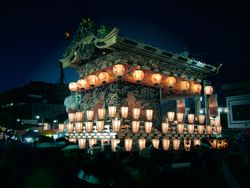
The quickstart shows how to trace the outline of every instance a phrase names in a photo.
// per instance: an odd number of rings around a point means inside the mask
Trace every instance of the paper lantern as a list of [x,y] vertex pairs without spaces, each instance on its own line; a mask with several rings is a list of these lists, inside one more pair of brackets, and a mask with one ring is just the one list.
[[188,81],[184,80],[182,81],[181,81],[180,85],[180,89],[184,92],[185,92],[189,89],[190,85],[190,83]]
[[102,120],[100,121],[96,121],[96,128],[98,132],[102,132],[104,128],[104,121]]
[[146,146],[146,139],[145,138],[142,138],[138,139],[138,146],[140,150],[143,150]]
[[118,139],[112,139],[111,142],[111,148],[113,152],[116,152],[116,148],[118,143],[120,143],[120,140]]
[[70,123],[74,123],[76,119],[76,114],[74,113],[68,113],[68,118]]
[[194,132],[194,124],[189,124],[188,123],[187,128],[189,134],[193,134]]
[[88,82],[91,87],[93,87],[97,84],[98,80],[97,76],[95,75],[89,75],[88,78]]
[[76,121],[78,122],[82,122],[83,120],[83,112],[76,112],[75,117],[76,115]]
[[180,145],[180,140],[178,139],[174,139],[173,142],[173,148],[174,150],[178,150]]
[[78,90],[78,86],[76,82],[70,82],[69,85],[69,90],[73,92],[77,92]]
[[164,122],[162,123],[161,124],[162,133],[167,133],[169,128],[169,123]]
[[114,65],[113,68],[113,72],[117,78],[121,78],[125,73],[125,70],[124,65],[120,64],[116,64],[118,65]]
[[205,95],[209,95],[213,94],[213,87],[211,86],[205,86],[204,91]]
[[86,145],[86,139],[82,138],[78,139],[78,144],[80,149],[84,149]]
[[121,120],[117,119],[112,119],[112,126],[113,132],[119,132],[121,124]]
[[206,134],[209,134],[210,135],[212,131],[212,126],[208,125],[206,127]]
[[162,140],[162,144],[163,150],[168,150],[170,145],[170,140],[166,138],[163,138]]
[[127,118],[128,116],[128,107],[126,106],[122,106],[121,109],[121,114],[122,118]]
[[109,117],[114,118],[116,115],[116,106],[110,106],[108,107],[109,113]]
[[159,139],[152,139],[152,144],[154,148],[158,149],[159,147]]
[[94,111],[92,110],[87,110],[86,112],[86,116],[88,121],[92,121],[94,118]]
[[135,133],[139,131],[140,121],[132,121],[132,132]]
[[183,121],[184,113],[176,113],[177,122],[180,123],[184,122]]
[[152,122],[149,122],[145,121],[144,124],[145,128],[145,132],[148,133],[150,133],[152,128]]
[[205,120],[205,115],[198,115],[198,118],[199,124],[204,124]]
[[93,122],[92,121],[89,121],[85,122],[85,127],[87,132],[92,132],[93,130]]
[[152,121],[153,117],[153,110],[151,109],[147,109],[145,110],[146,116],[146,120],[148,121]]
[[202,125],[197,125],[197,133],[199,134],[203,134],[204,128],[204,126]]
[[75,128],[76,132],[80,133],[81,132],[82,132],[83,127],[83,123],[81,122],[76,122],[75,124]]
[[134,71],[133,74],[133,78],[137,83],[141,82],[144,78],[144,72],[142,70],[138,69]]
[[184,139],[184,147],[186,151],[190,151],[191,147],[191,140]]
[[194,114],[188,114],[188,122],[189,124],[193,124],[194,122]]
[[77,84],[78,88],[83,89],[87,89],[89,87],[88,82],[84,79],[79,79],[77,82]]
[[65,125],[64,124],[60,124],[58,125],[59,131],[60,132],[64,132]]
[[201,145],[201,140],[199,139],[194,139],[194,146],[200,145],[199,146]]
[[177,126],[177,131],[179,134],[183,133],[184,129],[184,124],[180,123],[178,123]]
[[222,126],[216,126],[216,132],[217,134],[221,134],[222,130]]
[[66,125],[68,133],[72,133],[74,128],[74,125],[71,123],[69,123]]
[[133,108],[132,111],[133,119],[138,120],[140,116],[140,108]]
[[105,108],[101,108],[99,109],[98,110],[98,119],[102,120],[105,119],[106,109]]
[[194,93],[199,94],[200,93],[202,88],[201,84],[196,83],[196,84],[193,85],[193,89]]
[[109,82],[109,74],[106,72],[102,72],[98,75],[98,79],[103,83],[101,84],[105,84]]
[[175,112],[167,112],[168,121],[171,122],[175,121],[174,120],[174,118]]
[[176,78],[171,76],[169,77],[167,77],[166,82],[166,83],[168,87],[169,89],[170,87],[170,89],[174,87],[176,83]]
[[125,151],[131,151],[132,147],[133,140],[130,138],[125,138]]
[[154,85],[159,85],[161,82],[162,77],[161,74],[157,73],[154,73],[153,75],[152,73],[151,80]]
[[94,144],[98,143],[96,142],[98,141],[94,138],[90,138],[89,141],[89,145],[90,149],[92,149]]

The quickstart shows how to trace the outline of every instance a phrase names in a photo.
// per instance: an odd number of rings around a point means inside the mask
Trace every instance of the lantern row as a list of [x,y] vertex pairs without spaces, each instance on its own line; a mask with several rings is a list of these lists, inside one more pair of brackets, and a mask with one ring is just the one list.
[[[109,83],[111,78],[110,79],[111,75],[106,71],[102,71],[97,75],[93,74],[89,75],[84,79],[80,79],[76,82],[70,82],[69,85],[69,90],[73,92],[79,92],[80,90],[84,90],[89,89],[89,86],[93,87],[97,86],[99,82],[103,84]],[[171,89],[177,84],[177,80],[176,78],[172,76],[168,76],[164,81],[163,76],[165,75],[158,73],[153,73],[151,76],[151,83],[156,86],[161,84],[162,82],[166,84],[169,89]],[[112,71],[114,75],[116,78],[121,79],[125,74],[125,66],[122,64],[118,64],[113,66]],[[145,76],[144,72],[142,69],[138,68],[132,72],[132,77],[135,82],[139,83],[143,81]],[[190,87],[190,82],[186,80],[180,80],[180,87],[182,91],[186,91],[191,88]],[[202,88],[201,84],[197,83],[196,83],[192,85],[192,91],[197,94],[200,94]],[[207,86],[204,88],[204,92],[208,92],[212,95],[213,89],[211,86]]]
[[[134,139],[129,138],[125,138],[124,143],[124,147],[125,151],[131,151],[134,145],[134,149],[139,149],[140,151],[146,148],[146,144],[147,140],[144,138],[139,138],[136,142],[132,140]],[[173,139],[171,144],[171,140],[166,138],[161,139],[162,149],[166,151],[170,149],[171,148],[170,146],[172,145],[172,149],[175,150],[179,150],[182,141],[179,139]],[[218,149],[227,148],[228,146],[228,140],[224,139],[209,139],[210,146],[214,149]],[[119,147],[118,144],[120,143],[120,139],[101,139],[101,145],[103,149],[105,144],[110,144],[111,141],[111,148],[113,152],[116,152]],[[201,140],[199,139],[189,140],[191,139],[184,139],[183,141],[183,145],[186,151],[190,151],[190,150],[193,144],[193,146],[201,145]],[[87,139],[83,138],[79,139],[78,140],[78,144],[80,149],[85,149],[87,146]],[[88,145],[90,149],[93,149],[97,143],[98,142],[96,138],[92,138],[88,140]],[[155,149],[159,149],[160,143],[160,139],[155,138],[151,140],[152,145]],[[71,140],[69,141],[76,143],[76,139],[71,138]]]

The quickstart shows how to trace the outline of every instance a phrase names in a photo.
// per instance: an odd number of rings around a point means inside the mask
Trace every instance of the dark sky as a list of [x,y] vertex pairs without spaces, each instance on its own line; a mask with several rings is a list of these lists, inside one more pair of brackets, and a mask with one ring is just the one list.
[[[31,2],[10,0],[1,5],[0,17],[1,25],[0,29],[1,35],[1,54],[0,59],[1,65],[0,78],[0,92],[16,87],[22,86],[30,81],[42,81],[55,83],[59,81],[59,68],[58,61],[62,56],[64,50],[70,42],[65,39],[64,33],[68,30],[74,31],[78,26],[83,16],[89,17],[98,23],[111,27],[117,26],[120,30],[120,34],[129,38],[157,47],[178,53],[188,50],[192,57],[199,59],[206,63],[218,66],[221,62],[223,65],[218,75],[211,78],[212,83],[215,82],[219,85],[226,83],[245,80],[249,80],[248,62],[250,61],[250,39],[249,35],[250,31],[250,12],[246,3],[240,1],[228,2],[228,1],[217,3],[210,1],[140,1],[131,0],[123,1],[74,1],[70,0],[52,1],[37,1]],[[79,78],[72,69],[65,69],[66,76],[65,81],[67,83],[72,80],[74,81]]]

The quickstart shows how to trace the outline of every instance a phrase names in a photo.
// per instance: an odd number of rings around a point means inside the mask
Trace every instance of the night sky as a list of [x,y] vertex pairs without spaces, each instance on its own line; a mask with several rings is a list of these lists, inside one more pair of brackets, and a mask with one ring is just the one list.
[[[191,57],[195,58],[209,64],[217,66],[222,63],[223,65],[218,75],[209,78],[212,82],[219,89],[222,84],[227,83],[245,80],[249,80],[249,70],[248,66],[250,59],[249,51],[250,49],[250,12],[246,3],[239,1],[230,2],[226,1],[220,4],[209,1],[189,1],[189,3],[184,1],[147,1],[135,2],[135,0],[119,1],[63,1],[38,1],[30,2],[10,0],[1,5],[0,17],[1,25],[0,29],[1,35],[1,54],[0,59],[1,65],[0,74],[1,78],[0,85],[0,92],[16,87],[19,87],[31,81],[42,81],[54,83],[59,82],[59,66],[58,61],[62,56],[64,49],[69,45],[69,41],[65,39],[65,31],[75,31],[83,17],[88,17],[96,21],[97,24],[102,24],[112,28],[116,26],[120,29],[120,34],[134,40],[176,53],[180,53],[184,51],[189,51]],[[65,83],[72,81],[76,81],[78,77],[73,69],[65,69]]]

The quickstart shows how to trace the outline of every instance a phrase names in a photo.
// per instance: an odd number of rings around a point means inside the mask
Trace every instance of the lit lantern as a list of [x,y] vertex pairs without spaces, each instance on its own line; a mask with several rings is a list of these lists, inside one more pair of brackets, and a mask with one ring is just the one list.
[[167,133],[169,128],[169,123],[164,122],[162,123],[161,124],[162,133]]
[[97,142],[96,138],[90,138],[89,141],[89,145],[90,149],[92,149],[94,144],[98,143]]
[[133,78],[137,83],[141,82],[144,78],[144,72],[140,69],[138,69],[134,71],[133,74]]
[[180,123],[183,121],[184,113],[176,113],[177,122]]
[[193,124],[194,122],[194,114],[188,114],[188,123]]
[[227,148],[228,146],[228,141],[229,140],[225,139],[224,138],[223,143],[224,148]]
[[112,126],[113,132],[119,132],[121,124],[121,120],[117,119],[112,119]]
[[211,134],[212,130],[212,127],[208,125],[206,127],[206,134]]
[[209,95],[213,94],[213,87],[211,86],[205,86],[204,91],[205,95]]
[[74,125],[71,123],[69,123],[66,125],[68,133],[72,133],[74,128]]
[[176,83],[176,78],[171,76],[169,77],[167,77],[166,82],[166,83],[168,87],[169,89],[170,87],[170,89],[174,87]]
[[120,140],[118,139],[112,139],[111,142],[111,148],[113,152],[116,152],[116,148],[118,143],[120,143]]
[[191,147],[191,140],[184,139],[184,147],[186,151],[190,151]]
[[104,121],[103,120],[101,121],[96,121],[96,128],[98,132],[102,132],[104,128]]
[[159,139],[152,139],[152,144],[154,148],[158,149],[159,147]]
[[139,131],[140,121],[132,121],[132,132],[135,133]]
[[204,124],[205,119],[205,115],[199,115],[198,118],[199,124]]
[[223,147],[223,140],[217,140],[217,149],[222,149]]
[[221,134],[222,130],[222,126],[216,126],[216,132],[217,134]]
[[64,124],[60,124],[58,125],[59,127],[59,132],[64,132],[65,125]]
[[146,139],[145,138],[142,138],[138,139],[138,145],[140,150],[143,150],[146,146]]
[[125,138],[125,151],[131,151],[132,147],[133,140],[130,138]]
[[105,119],[106,109],[105,108],[101,108],[99,109],[98,110],[98,118],[101,120]]
[[76,114],[74,113],[68,113],[68,118],[70,123],[74,123],[76,118]]
[[98,79],[103,83],[101,84],[105,84],[109,82],[109,74],[106,72],[102,72],[98,75]]
[[92,121],[89,121],[85,122],[85,127],[87,132],[92,132],[93,130],[93,122]]
[[82,122],[83,120],[83,112],[76,112],[75,116],[76,114],[76,121],[78,122]]
[[79,79],[77,82],[77,84],[78,88],[83,89],[87,89],[88,87],[88,82],[84,79]]
[[108,108],[109,112],[109,116],[112,118],[116,116],[116,106],[109,106]]
[[97,76],[95,75],[89,75],[88,78],[88,82],[91,87],[93,87],[97,84],[98,80]]
[[105,149],[105,145],[109,144],[110,143],[110,139],[101,139],[101,145],[103,149]]
[[173,142],[173,148],[174,150],[178,150],[180,145],[180,140],[178,139],[174,139]]
[[133,119],[138,120],[140,116],[140,108],[133,108],[132,112],[133,118]]
[[152,128],[152,122],[148,122],[146,120],[144,124],[145,128],[145,132],[147,133],[150,133]]
[[202,125],[197,125],[197,133],[199,134],[203,134],[204,128],[204,126]]
[[84,149],[86,145],[86,139],[82,138],[78,139],[78,144],[80,149]]
[[73,92],[77,92],[78,90],[78,86],[76,82],[70,82],[69,85],[69,90]]
[[154,85],[159,85],[161,82],[162,77],[161,74],[157,73],[154,73],[153,75],[152,73],[151,80]]
[[210,139],[209,142],[214,150],[215,148],[216,150],[217,144],[217,139]]
[[194,132],[194,125],[193,124],[189,124],[188,123],[187,128],[189,134],[193,134]]
[[127,118],[128,116],[128,107],[126,106],[122,106],[121,109],[121,114],[122,118]]
[[151,109],[146,109],[145,113],[146,111],[146,120],[148,121],[152,121],[153,117],[153,110]]
[[113,72],[117,78],[121,78],[125,73],[125,70],[124,65],[120,64],[116,64],[118,65],[114,65],[113,68]]
[[82,122],[79,122],[75,123],[75,128],[76,132],[80,133],[81,132],[82,132],[83,127],[83,123]]
[[69,142],[76,143],[76,138],[69,138]]
[[179,124],[181,123],[177,124],[177,131],[179,134],[183,133],[184,129],[184,124]]
[[199,139],[194,139],[194,146],[199,145],[200,147],[201,143],[201,140]]
[[199,94],[200,93],[202,88],[201,84],[196,83],[196,84],[193,85],[193,89],[194,93]]
[[189,89],[190,85],[190,83],[188,81],[184,80],[182,81],[181,81],[180,85],[180,89],[184,92],[185,92]]
[[88,121],[92,121],[94,117],[94,111],[92,110],[87,110],[86,112],[86,116]]
[[170,122],[174,121],[174,118],[175,112],[167,112],[168,121]]
[[163,150],[168,150],[170,145],[170,140],[166,138],[163,138],[162,140],[162,144]]

